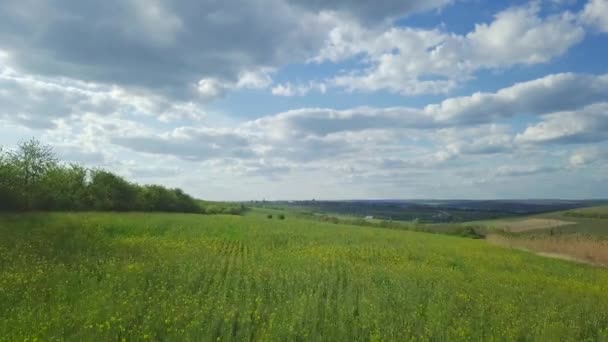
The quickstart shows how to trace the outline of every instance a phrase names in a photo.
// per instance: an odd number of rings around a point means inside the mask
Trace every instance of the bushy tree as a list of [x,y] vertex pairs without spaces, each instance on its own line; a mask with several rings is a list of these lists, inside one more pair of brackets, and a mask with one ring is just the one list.
[[[101,210],[128,211],[132,210],[205,213],[200,201],[196,200],[179,189],[170,189],[157,185],[140,186],[108,171],[99,169],[89,170],[76,164],[68,165],[60,163],[53,152],[52,148],[33,139],[18,145],[15,151],[7,151],[0,149],[0,210]],[[218,207],[217,212],[231,211],[241,212],[242,206],[227,205],[226,207]]]
[[10,155],[0,148],[0,210],[17,210],[21,208],[25,200],[22,196],[22,194],[17,185],[17,169],[10,159]]
[[88,185],[86,181],[87,175],[87,170],[81,166],[75,165],[71,165],[66,167],[56,167],[46,172],[42,178],[34,196],[33,205],[35,209],[50,210],[81,210],[88,209],[90,201]]
[[122,178],[107,171],[103,170],[93,170],[91,173],[91,181],[88,187],[89,194],[92,208],[98,210],[127,211],[136,209],[138,195],[138,191],[137,187],[131,184]]
[[7,158],[9,164],[12,171],[10,180],[12,188],[16,191],[16,195],[14,205],[24,209],[36,209],[36,200],[41,193],[43,180],[49,171],[58,167],[58,161],[50,146],[44,145],[32,138],[31,140],[23,142],[18,145],[16,150],[8,153]]

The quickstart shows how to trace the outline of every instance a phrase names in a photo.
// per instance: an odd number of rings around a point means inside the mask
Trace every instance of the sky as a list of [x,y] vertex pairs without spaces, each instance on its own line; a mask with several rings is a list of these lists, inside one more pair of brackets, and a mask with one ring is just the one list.
[[152,183],[181,188],[195,197],[213,200],[344,199],[403,199],[608,198],[608,0],[547,0],[525,1],[453,0],[231,0],[118,0],[96,1],[45,0],[5,0],[0,3],[0,145],[8,148],[33,137],[52,146],[63,161],[108,169],[143,185]]

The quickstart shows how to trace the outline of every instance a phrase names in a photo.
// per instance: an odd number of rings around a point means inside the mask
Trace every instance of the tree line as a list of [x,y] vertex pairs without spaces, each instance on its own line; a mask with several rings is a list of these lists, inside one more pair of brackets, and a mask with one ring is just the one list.
[[238,214],[245,208],[235,205],[209,208],[210,212],[195,199],[180,189],[171,189],[158,185],[141,185],[130,182],[111,172],[101,169],[89,169],[76,164],[66,164],[59,161],[51,147],[33,139],[19,144],[15,150],[10,151],[0,148],[0,210],[8,211],[58,210],[81,211],[87,210],[102,211],[153,211],[199,213],[220,213]]

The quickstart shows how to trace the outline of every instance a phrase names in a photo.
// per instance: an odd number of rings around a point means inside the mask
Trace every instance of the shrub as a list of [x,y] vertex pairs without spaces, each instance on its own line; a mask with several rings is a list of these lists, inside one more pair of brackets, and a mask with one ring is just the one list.
[[283,214],[279,214],[278,217],[278,219],[283,220],[285,219],[285,215]]
[[[142,211],[194,212],[199,213],[203,211],[196,200],[179,189],[169,189],[156,185],[140,186],[106,170],[90,170],[77,165],[67,165],[59,162],[51,148],[33,139],[18,145],[15,151],[6,151],[0,148],[0,210],[102,210],[125,211],[137,210]],[[240,212],[244,207],[233,206],[230,210]]]

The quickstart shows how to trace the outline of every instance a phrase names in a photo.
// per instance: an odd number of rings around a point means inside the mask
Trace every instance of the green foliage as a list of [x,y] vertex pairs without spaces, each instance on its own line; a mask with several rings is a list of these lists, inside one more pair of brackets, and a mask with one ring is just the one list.
[[608,270],[496,247],[479,240],[413,232],[341,225],[290,218],[289,223],[266,219],[264,215],[237,216],[142,213],[0,214],[0,339],[10,341],[36,340],[115,341],[206,341],[229,340],[292,341],[407,341],[411,340],[474,341],[600,341],[608,339]]
[[273,215],[272,214],[268,214],[267,217],[268,219],[272,219],[273,217]]
[[203,211],[204,213],[211,214],[241,215],[247,211],[247,208],[243,204],[224,202],[213,202],[198,200],[197,202],[199,206]]
[[92,201],[92,207],[97,210],[104,210],[127,211],[136,209],[136,203],[138,192],[137,188],[122,178],[109,172],[102,170],[93,170],[91,173],[91,181],[89,185],[89,190]]
[[285,219],[285,215],[283,214],[279,214],[278,217],[279,220],[284,220]]
[[141,186],[129,182],[116,174],[100,169],[88,170],[78,165],[66,165],[59,163],[51,148],[41,144],[34,139],[18,145],[17,150],[8,152],[0,149],[0,210],[8,211],[47,210],[89,210],[112,211],[155,211],[205,213],[205,211],[196,200],[179,189],[169,189],[156,185]]
[[24,201],[23,192],[19,191],[21,184],[17,182],[18,178],[18,171],[15,164],[11,162],[11,156],[1,149],[0,150],[0,210],[4,209],[7,210],[15,210],[21,207]]

